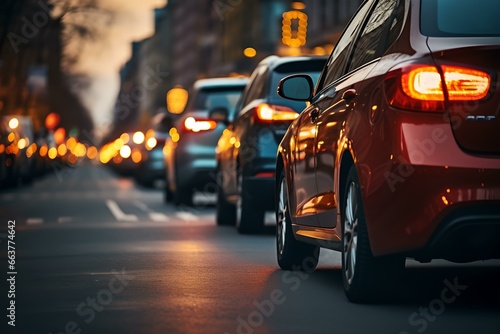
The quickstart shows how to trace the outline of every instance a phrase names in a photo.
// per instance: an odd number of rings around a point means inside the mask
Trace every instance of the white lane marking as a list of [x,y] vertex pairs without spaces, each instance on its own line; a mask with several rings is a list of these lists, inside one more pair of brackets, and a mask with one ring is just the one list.
[[144,211],[149,212],[150,212],[152,211],[148,208],[146,204],[140,201],[137,200],[133,202],[135,206],[139,208]]
[[166,215],[162,213],[155,212],[151,212],[149,213],[149,217],[152,221],[159,222],[164,222],[169,221],[169,217]]
[[60,217],[59,216],[58,221],[59,224],[72,222],[74,220],[73,217]]
[[195,215],[191,213],[182,211],[183,212],[177,212],[176,215],[179,219],[186,221],[198,220],[198,217]]
[[128,214],[126,214],[121,210],[116,202],[112,200],[108,200],[107,199],[106,204],[113,215],[117,220],[122,221],[136,221],[138,220],[137,216]]
[[216,202],[216,195],[211,193],[196,192],[193,196],[193,202],[197,204],[212,204]]
[[43,219],[41,218],[28,218],[26,222],[29,225],[36,225],[41,224],[43,223]]

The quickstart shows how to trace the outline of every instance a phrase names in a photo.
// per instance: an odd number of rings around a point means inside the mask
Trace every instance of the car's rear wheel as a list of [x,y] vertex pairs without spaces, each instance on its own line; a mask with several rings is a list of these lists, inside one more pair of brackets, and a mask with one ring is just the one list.
[[174,196],[173,192],[169,189],[168,184],[169,183],[165,183],[164,188],[164,202],[166,203],[170,203],[174,200]]
[[344,202],[342,208],[342,273],[345,293],[350,302],[362,303],[383,301],[390,298],[406,261],[403,256],[388,256],[374,257],[371,251],[369,239],[356,169],[352,166],[348,176],[344,193]]
[[259,204],[257,199],[244,188],[242,173],[239,173],[238,178],[238,188],[239,198],[236,207],[236,227],[238,232],[244,234],[259,233],[263,228],[265,211]]
[[177,186],[177,187],[174,193],[174,204],[177,206],[192,206],[193,204],[193,192],[191,188]]
[[276,204],[276,220],[277,224],[276,233],[276,242],[277,260],[280,267],[285,270],[298,270],[313,271],[316,267],[318,263],[320,248],[314,245],[304,243],[296,240],[293,234],[289,212],[288,197],[287,187],[283,171],[281,171],[279,186],[277,193]]
[[234,226],[236,222],[236,206],[228,202],[225,197],[222,185],[224,181],[222,174],[218,169],[217,174],[217,187],[216,185],[217,192],[216,215],[216,221],[217,225],[222,226]]

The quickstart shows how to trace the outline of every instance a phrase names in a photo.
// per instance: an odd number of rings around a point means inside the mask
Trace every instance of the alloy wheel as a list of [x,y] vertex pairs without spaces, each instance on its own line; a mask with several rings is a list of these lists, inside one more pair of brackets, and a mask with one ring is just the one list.
[[284,177],[281,181],[279,196],[278,202],[277,221],[277,231],[278,245],[278,249],[280,256],[283,255],[283,251],[285,247],[287,227],[287,197],[285,181]]
[[358,201],[356,193],[356,184],[353,181],[349,186],[346,201],[345,211],[344,232],[343,230],[344,248],[343,250],[344,254],[344,264],[346,278],[348,283],[352,284],[355,273],[357,251],[358,235]]
[[239,197],[238,198],[236,206],[236,224],[240,224],[242,216],[242,198],[243,194],[242,193],[242,188],[243,178],[241,173],[238,173],[237,180],[237,192]]

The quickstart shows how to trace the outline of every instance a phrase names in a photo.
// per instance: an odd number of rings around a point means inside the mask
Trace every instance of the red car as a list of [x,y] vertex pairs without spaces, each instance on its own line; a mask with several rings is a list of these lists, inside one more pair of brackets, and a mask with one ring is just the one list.
[[289,127],[278,149],[276,181],[277,254],[279,266],[286,270],[313,270],[317,264],[320,246],[342,252],[342,268],[345,292],[349,300],[356,302],[372,301],[387,296],[409,257],[425,263],[437,257],[459,263],[500,257],[500,91],[498,87],[500,71],[500,27],[497,16],[500,11],[500,1],[478,0],[365,0],[346,28],[326,64],[315,88],[307,75],[293,75],[281,80],[278,89],[281,97],[311,103]]

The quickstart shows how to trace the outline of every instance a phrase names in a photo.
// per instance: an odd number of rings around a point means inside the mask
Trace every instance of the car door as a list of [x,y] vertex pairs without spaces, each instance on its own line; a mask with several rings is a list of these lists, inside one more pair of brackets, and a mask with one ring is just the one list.
[[[328,113],[332,112],[337,107],[335,103],[339,98],[334,84],[345,72],[353,44],[368,12],[375,0],[370,0],[363,3],[344,31],[327,63],[319,80],[317,88],[318,94],[314,97],[311,105],[303,111],[299,117],[297,130],[295,136],[294,170],[295,210],[297,222],[302,225],[319,226],[318,214],[322,212],[321,208],[327,198],[319,191],[316,174],[317,166],[317,137],[318,129],[323,130],[324,125],[321,120]],[[322,159],[329,158],[325,155]],[[323,191],[324,186],[320,187]]]
[[293,199],[294,203],[292,205],[298,209],[291,213],[296,215],[299,224],[317,226],[317,220],[314,214],[316,213],[314,205],[314,195],[316,192],[314,150],[314,145],[316,134],[316,124],[314,120],[315,114],[315,106],[309,106],[300,114],[297,122],[297,130],[295,134],[295,144],[293,148],[293,171],[294,175],[293,184],[294,184]]
[[261,65],[253,71],[241,100],[235,109],[234,116],[231,121],[230,125],[222,135],[223,139],[219,142],[225,144],[221,146],[221,168],[223,171],[223,185],[225,194],[235,199],[238,194],[238,184],[237,180],[239,164],[241,159],[247,159],[251,156],[252,152],[240,150],[241,144],[240,140],[242,132],[247,124],[252,101],[256,100],[263,90],[262,83],[265,79],[265,75],[268,71],[267,66]]
[[[346,135],[346,123],[350,127],[363,127],[362,123],[368,119],[368,110],[359,97],[365,84],[365,80],[376,65],[382,54],[386,51],[395,38],[391,33],[393,29],[401,29],[401,13],[404,13],[404,2],[397,0],[377,0],[367,12],[359,33],[347,58],[346,74],[334,81],[323,90],[315,100],[314,104],[317,109],[315,151],[315,171],[317,191],[316,209],[319,225],[323,227],[332,228],[336,226],[336,218],[339,199],[339,194],[335,192],[335,177],[342,151],[350,145],[350,139]],[[354,109],[359,112],[354,113]]]

